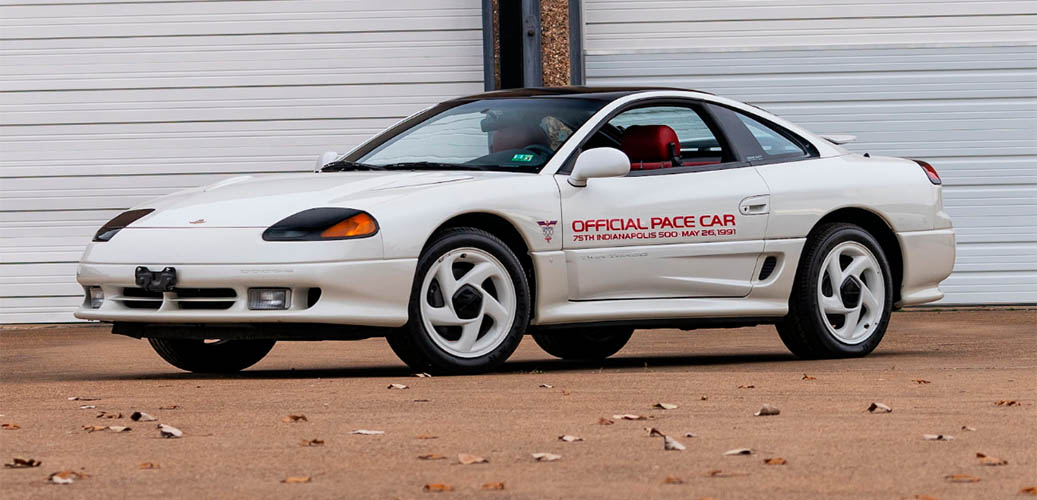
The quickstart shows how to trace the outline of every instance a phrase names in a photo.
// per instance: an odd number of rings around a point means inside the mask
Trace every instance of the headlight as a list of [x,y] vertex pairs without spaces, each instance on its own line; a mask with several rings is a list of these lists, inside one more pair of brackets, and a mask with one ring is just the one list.
[[263,239],[267,241],[303,241],[336,240],[362,238],[375,235],[379,229],[376,221],[369,213],[353,209],[324,207],[305,210],[281,220],[263,232]]
[[101,227],[94,235],[93,242],[105,242],[110,240],[117,233],[122,229],[141,218],[153,212],[155,209],[139,209],[125,212],[112,219]]

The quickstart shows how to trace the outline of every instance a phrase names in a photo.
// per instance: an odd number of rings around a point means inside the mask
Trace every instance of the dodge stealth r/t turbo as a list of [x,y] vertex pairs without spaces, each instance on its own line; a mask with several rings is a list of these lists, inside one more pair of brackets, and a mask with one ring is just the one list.
[[953,269],[955,235],[942,203],[940,176],[926,161],[853,154],[839,145],[852,137],[815,135],[761,109],[703,92],[650,88],[562,88],[501,91],[447,101],[412,115],[342,156],[326,152],[312,173],[238,177],[159,198],[121,214],[100,228],[79,263],[77,276],[86,296],[77,318],[113,322],[113,333],[147,339],[162,358],[181,369],[199,372],[235,372],[256,363],[280,340],[343,340],[383,336],[399,357],[416,371],[468,374],[493,369],[507,360],[527,332],[548,353],[564,359],[601,359],[619,352],[635,329],[725,327],[772,324],[793,354],[807,358],[863,356],[874,350],[885,334],[892,309],[942,298],[938,285]]

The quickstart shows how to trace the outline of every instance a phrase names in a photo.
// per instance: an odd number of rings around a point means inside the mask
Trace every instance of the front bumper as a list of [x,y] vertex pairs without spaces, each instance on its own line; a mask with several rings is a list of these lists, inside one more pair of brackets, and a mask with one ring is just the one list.
[[899,307],[927,303],[941,299],[944,295],[937,285],[951,274],[954,266],[956,252],[955,247],[955,234],[952,228],[897,233],[903,255],[903,276],[900,301],[895,305]]
[[[317,323],[385,327],[399,327],[408,321],[408,305],[417,259],[378,260],[272,264],[179,264],[174,261],[121,264],[82,262],[77,268],[77,281],[85,287],[101,286],[105,299],[99,309],[90,308],[87,302],[74,313],[75,317],[87,320],[142,323]],[[166,292],[146,305],[141,298],[130,293],[136,288],[134,273],[139,264],[155,270],[173,265],[177,271],[177,287],[181,289],[232,289],[233,296],[207,300],[204,293],[194,292],[193,298],[185,299],[175,292]],[[290,307],[284,310],[248,310],[247,290],[255,287],[288,288],[293,292]],[[199,302],[210,304],[220,302],[220,309],[198,308]],[[320,288],[319,298],[314,301],[308,290]]]

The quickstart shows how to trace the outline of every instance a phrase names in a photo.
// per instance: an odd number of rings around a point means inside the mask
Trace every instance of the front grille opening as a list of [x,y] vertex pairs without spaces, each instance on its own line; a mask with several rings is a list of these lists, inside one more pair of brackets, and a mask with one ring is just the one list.
[[762,281],[766,279],[771,275],[775,268],[777,262],[776,257],[772,256],[768,256],[765,260],[761,269],[758,279]]
[[[116,299],[128,308],[135,309],[149,309],[154,310],[159,309],[162,303],[163,294],[160,292],[153,292],[145,290],[141,288],[124,288],[122,291],[122,299]],[[134,299],[142,299],[140,300],[132,300]]]
[[229,288],[175,288],[173,291],[176,297],[175,300],[179,309],[186,310],[223,310],[231,308],[236,301],[237,295],[236,290]]
[[317,303],[321,296],[322,292],[320,288],[309,288],[307,292],[307,308],[313,307]]

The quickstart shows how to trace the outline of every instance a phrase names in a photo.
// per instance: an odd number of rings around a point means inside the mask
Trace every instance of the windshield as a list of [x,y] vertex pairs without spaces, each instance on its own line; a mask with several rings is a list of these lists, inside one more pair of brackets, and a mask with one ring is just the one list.
[[350,164],[373,168],[475,169],[538,172],[573,133],[606,103],[585,98],[543,98],[487,99],[464,102],[453,101],[439,105],[391,129],[343,159]]

